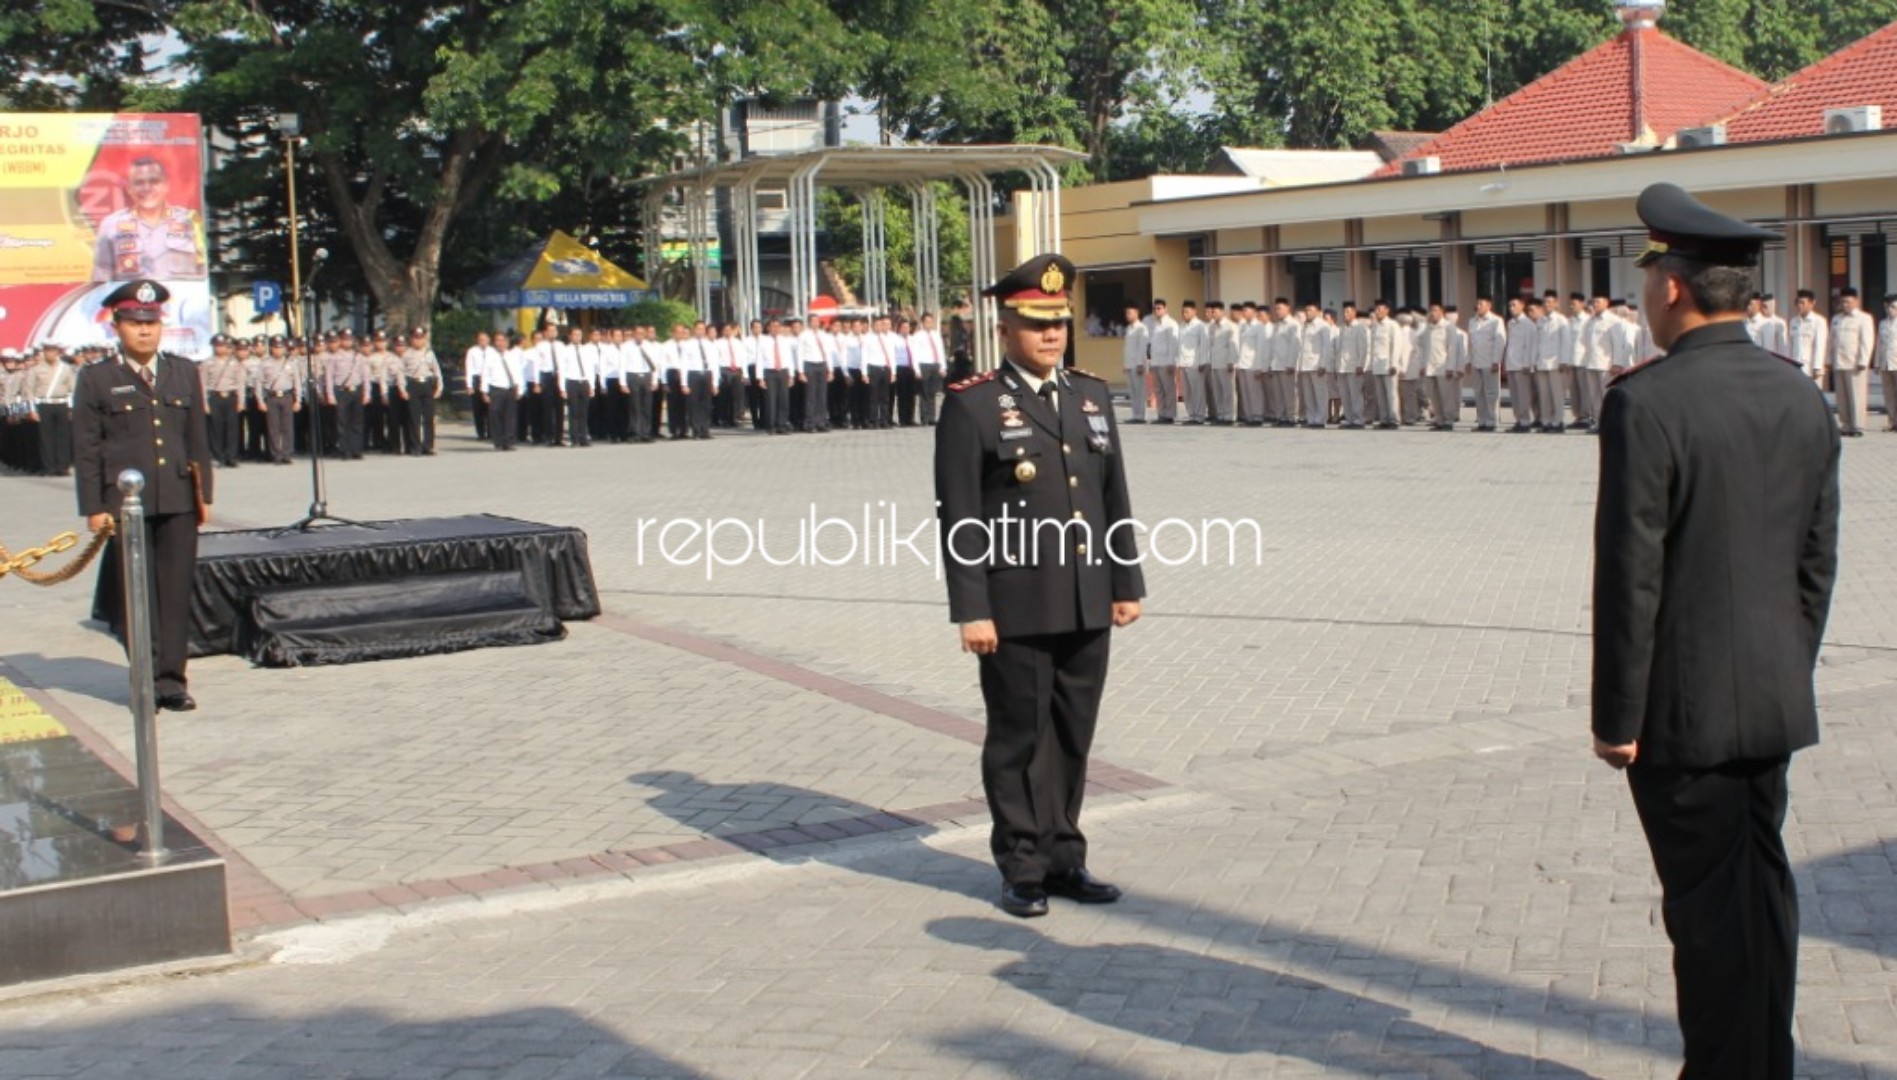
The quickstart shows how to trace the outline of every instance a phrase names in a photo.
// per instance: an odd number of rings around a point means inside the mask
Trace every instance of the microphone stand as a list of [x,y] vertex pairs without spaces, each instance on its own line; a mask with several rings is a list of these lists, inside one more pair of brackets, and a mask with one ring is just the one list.
[[[304,358],[304,398],[310,409],[308,421],[311,470],[312,500],[308,512],[302,519],[268,534],[274,539],[296,532],[310,532],[323,522],[378,530],[375,525],[334,516],[329,513],[324,462],[323,415],[324,396],[317,386],[313,365],[313,334],[306,333],[302,335]],[[313,282],[322,265],[319,259],[312,270],[309,282],[304,285],[304,291],[313,297]],[[300,305],[304,298],[299,296],[294,301]]]

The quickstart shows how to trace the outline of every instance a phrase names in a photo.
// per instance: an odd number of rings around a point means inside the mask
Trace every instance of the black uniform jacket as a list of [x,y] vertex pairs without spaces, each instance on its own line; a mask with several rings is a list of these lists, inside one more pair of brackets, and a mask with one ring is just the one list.
[[117,356],[82,368],[75,389],[73,426],[76,484],[80,516],[118,512],[123,498],[117,484],[121,470],[137,468],[147,479],[142,498],[148,516],[195,512],[189,464],[197,463],[204,502],[211,503],[213,478],[208,442],[203,391],[197,367],[191,360],[163,353],[157,361],[156,388],[152,390]]
[[1593,732],[1611,745],[1639,740],[1641,764],[1699,770],[1730,761],[1779,757],[1818,740],[1813,674],[1837,569],[1840,436],[1820,391],[1799,369],[1751,344],[1740,322],[1720,322],[1685,334],[1665,357],[1630,370],[1611,385],[1602,410],[1601,469],[1595,534]]
[[1058,372],[1058,416],[1010,366],[949,388],[936,430],[935,479],[951,620],[957,624],[992,618],[1002,638],[1108,628],[1113,602],[1141,599],[1144,589],[1117,429],[1106,382],[1081,372]]

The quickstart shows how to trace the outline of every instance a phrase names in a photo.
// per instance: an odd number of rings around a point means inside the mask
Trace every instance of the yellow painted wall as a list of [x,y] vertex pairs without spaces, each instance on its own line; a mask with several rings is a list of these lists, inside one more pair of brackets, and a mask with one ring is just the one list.
[[1897,185],[1888,180],[1876,180],[1825,184],[1817,185],[1815,191],[1815,211],[1818,216],[1833,217],[1848,214],[1897,214]]
[[1345,243],[1345,223],[1341,220],[1328,222],[1279,225],[1278,251],[1290,251],[1342,247]]
[[1545,207],[1537,206],[1466,210],[1462,212],[1461,233],[1463,237],[1506,237],[1540,234],[1545,221]]
[[1364,218],[1364,240],[1366,244],[1424,243],[1439,240],[1442,234],[1440,222],[1427,220],[1419,216],[1404,217]]

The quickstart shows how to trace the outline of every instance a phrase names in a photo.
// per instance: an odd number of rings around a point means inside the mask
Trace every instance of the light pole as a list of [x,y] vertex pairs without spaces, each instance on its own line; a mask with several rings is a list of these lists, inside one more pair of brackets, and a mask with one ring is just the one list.
[[278,113],[276,120],[277,128],[284,140],[286,159],[286,175],[288,202],[289,248],[291,278],[290,309],[291,334],[297,337],[303,336],[301,307],[302,303],[296,186],[295,146],[300,137],[300,116],[293,112]]

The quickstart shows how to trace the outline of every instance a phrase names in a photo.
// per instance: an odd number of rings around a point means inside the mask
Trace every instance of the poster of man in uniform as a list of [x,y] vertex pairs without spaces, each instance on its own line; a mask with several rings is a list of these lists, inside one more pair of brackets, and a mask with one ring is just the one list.
[[0,348],[24,349],[50,342],[69,348],[112,344],[110,320],[99,304],[119,280],[154,279],[165,283],[172,297],[166,313],[164,350],[188,356],[208,355],[213,319],[203,189],[203,133],[199,116],[183,114],[58,114],[0,113]]

